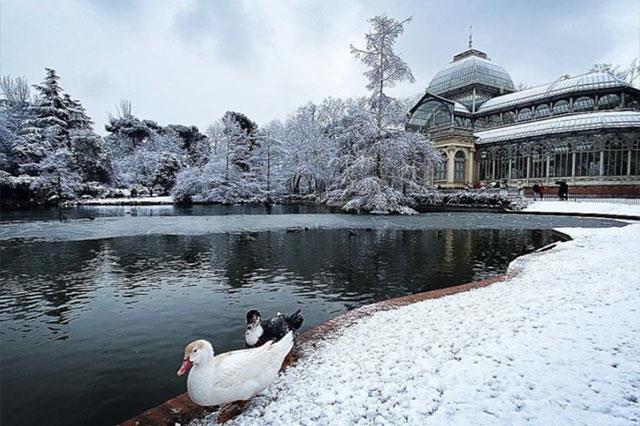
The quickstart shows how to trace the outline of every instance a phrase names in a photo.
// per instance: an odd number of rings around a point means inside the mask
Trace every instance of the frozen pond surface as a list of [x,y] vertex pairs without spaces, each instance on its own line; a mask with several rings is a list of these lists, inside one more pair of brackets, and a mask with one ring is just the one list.
[[92,220],[86,219],[75,219],[64,222],[53,220],[23,222],[25,221],[4,222],[0,228],[0,240],[15,239],[35,239],[45,241],[74,241],[150,235],[174,235],[193,236],[210,234],[277,231],[285,230],[296,231],[327,229],[421,230],[438,229],[545,229],[576,226],[595,227],[622,225],[616,221],[601,219],[554,216],[519,215],[488,213],[432,213],[412,216],[356,216],[341,214],[284,214],[260,215],[172,216],[99,217]]
[[151,207],[148,217],[126,215],[126,209],[115,215],[111,209],[94,220],[51,221],[49,216],[4,218],[0,228],[0,256],[2,276],[0,291],[0,338],[2,342],[1,424],[14,425],[115,424],[186,390],[184,380],[175,376],[184,345],[197,337],[212,339],[219,353],[241,347],[244,317],[247,309],[257,308],[267,314],[301,308],[306,316],[304,330],[350,308],[387,298],[459,284],[501,273],[514,257],[550,242],[552,226],[617,226],[620,222],[565,217],[487,214],[428,214],[411,217],[378,217],[325,214],[215,215],[175,216],[175,209],[168,215],[157,216]]

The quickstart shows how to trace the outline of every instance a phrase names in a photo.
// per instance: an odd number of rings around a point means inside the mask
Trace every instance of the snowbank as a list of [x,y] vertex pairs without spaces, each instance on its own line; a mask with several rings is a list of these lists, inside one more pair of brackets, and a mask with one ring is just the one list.
[[629,204],[625,203],[626,200],[615,200],[615,202],[579,201],[535,201],[522,211],[528,212],[579,213],[602,214],[613,215],[629,215],[640,216],[640,203],[634,205],[630,203],[638,200],[628,200]]
[[529,255],[515,261],[511,266],[521,271],[516,277],[492,286],[374,314],[320,343],[315,351],[305,356],[260,397],[254,399],[246,412],[228,424],[236,425],[325,424],[337,425],[366,424],[542,424],[630,424],[640,420],[640,278],[640,223],[620,228],[592,229],[561,229],[576,239],[546,252]]
[[165,205],[174,203],[172,196],[157,196],[155,197],[147,197],[125,198],[91,198],[78,200],[74,202],[74,204],[83,205]]

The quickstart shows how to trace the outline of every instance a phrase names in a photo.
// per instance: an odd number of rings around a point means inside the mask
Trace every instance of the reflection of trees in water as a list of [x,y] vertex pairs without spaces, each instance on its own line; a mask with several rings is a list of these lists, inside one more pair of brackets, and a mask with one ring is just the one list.
[[74,304],[86,302],[87,294],[99,286],[99,277],[95,272],[100,262],[98,254],[101,250],[99,241],[78,241],[74,242],[11,242],[3,245],[2,258],[3,284],[0,288],[0,297],[3,301],[0,308],[0,313],[10,315],[15,319],[30,319],[41,314],[51,318],[47,323],[52,332],[60,331],[58,326],[66,325],[71,319],[71,309]]
[[472,281],[505,270],[510,259],[534,246],[538,247],[550,241],[550,231],[493,230],[361,230],[333,229],[292,233],[275,232],[189,236],[144,236],[69,242],[6,243],[2,250],[2,265],[4,284],[0,289],[0,315],[29,320],[41,316],[49,316],[53,325],[65,325],[70,321],[72,309],[81,309],[87,302],[90,293],[100,287],[111,286],[118,295],[128,298],[133,302],[154,289],[169,285],[181,286],[200,285],[214,280],[227,282],[227,291],[249,285],[269,285],[270,280],[281,281],[298,292],[356,304]]

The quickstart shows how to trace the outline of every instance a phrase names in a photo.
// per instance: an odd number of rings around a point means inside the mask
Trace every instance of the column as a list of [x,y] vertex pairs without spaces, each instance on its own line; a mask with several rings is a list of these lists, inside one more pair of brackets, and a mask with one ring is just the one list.
[[450,151],[448,152],[447,153],[447,183],[452,184],[453,184],[454,180],[454,157]]
[[600,152],[600,159],[599,176],[601,176],[601,178],[604,174],[604,150],[603,148]]
[[574,150],[572,153],[571,178],[573,179],[571,179],[572,183],[575,183],[575,175],[576,157],[576,153]]
[[545,180],[547,187],[549,184],[549,176],[550,162],[550,158],[549,154],[546,154],[545,174]]

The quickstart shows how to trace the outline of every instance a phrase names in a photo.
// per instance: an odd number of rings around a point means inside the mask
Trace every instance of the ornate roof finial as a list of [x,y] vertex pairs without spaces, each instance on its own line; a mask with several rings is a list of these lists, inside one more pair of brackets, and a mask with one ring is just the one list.
[[469,35],[468,48],[471,49],[472,47],[472,26],[469,26]]

